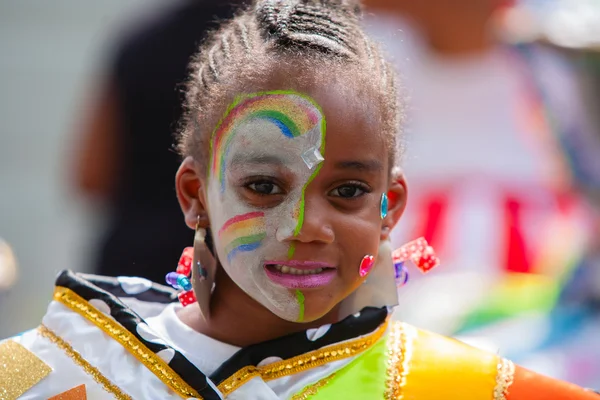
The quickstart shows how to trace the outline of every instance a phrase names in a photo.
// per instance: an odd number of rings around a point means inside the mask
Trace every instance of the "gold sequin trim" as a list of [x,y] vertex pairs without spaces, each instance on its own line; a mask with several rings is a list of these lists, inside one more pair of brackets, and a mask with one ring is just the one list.
[[88,320],[101,329],[124,347],[129,352],[134,356],[165,384],[183,398],[191,398],[202,399],[198,392],[189,385],[167,365],[164,361],[148,348],[130,332],[115,321],[102,313],[91,305],[84,299],[68,288],[57,286],[54,293],[54,299],[68,307]]
[[371,334],[362,338],[332,346],[311,352],[286,360],[273,363],[263,367],[256,367],[252,366],[243,368],[221,383],[218,387],[221,392],[226,396],[251,379],[256,376],[260,376],[263,380],[267,381],[290,375],[324,365],[331,362],[355,356],[363,352],[371,347],[381,338],[387,329],[388,324],[386,321],[378,330]]
[[99,370],[84,359],[77,351],[73,349],[71,345],[65,341],[44,325],[42,325],[38,328],[38,332],[57,346],[89,375],[109,393],[113,395],[116,399],[123,400],[132,400],[132,397],[122,392],[120,388],[114,384],[102,374]]
[[300,393],[292,397],[291,400],[306,400],[317,393],[319,389],[325,386],[334,378],[336,374],[334,373],[319,381],[314,384],[307,387]]
[[394,322],[391,328],[388,339],[388,354],[387,369],[386,390],[384,396],[385,400],[403,400],[403,389],[406,384],[410,361],[412,356],[413,342],[417,334],[414,328],[400,322]]
[[498,373],[496,379],[496,385],[494,391],[494,400],[508,400],[508,391],[514,380],[515,366],[510,360],[502,359],[498,364]]

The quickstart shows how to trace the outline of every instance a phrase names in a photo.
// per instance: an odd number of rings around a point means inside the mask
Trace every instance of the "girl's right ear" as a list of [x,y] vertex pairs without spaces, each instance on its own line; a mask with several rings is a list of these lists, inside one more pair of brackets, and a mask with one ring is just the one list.
[[193,158],[190,155],[183,160],[176,174],[176,189],[177,197],[185,219],[186,225],[192,229],[196,228],[197,224],[203,228],[209,228],[209,223],[205,193],[205,189],[206,181]]

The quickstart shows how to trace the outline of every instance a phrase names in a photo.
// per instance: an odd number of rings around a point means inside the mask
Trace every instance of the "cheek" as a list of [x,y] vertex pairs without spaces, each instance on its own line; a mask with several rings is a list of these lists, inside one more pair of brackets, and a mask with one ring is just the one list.
[[239,214],[229,219],[222,225],[217,234],[220,252],[221,257],[226,258],[228,263],[245,254],[251,254],[261,247],[267,235],[266,230],[265,216],[264,212],[258,211],[253,211],[247,213]]
[[381,222],[380,218],[374,217],[351,217],[345,216],[336,224],[336,237],[338,241],[342,246],[344,254],[344,270],[351,272],[352,277],[356,272],[356,277],[358,277],[359,268],[364,257],[368,255],[376,256],[377,254],[380,242]]

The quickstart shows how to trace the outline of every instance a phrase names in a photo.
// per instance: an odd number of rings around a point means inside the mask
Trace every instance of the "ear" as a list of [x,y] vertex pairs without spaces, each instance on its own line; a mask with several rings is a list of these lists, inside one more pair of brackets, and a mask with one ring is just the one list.
[[206,180],[202,176],[201,172],[193,158],[189,155],[181,164],[176,174],[176,189],[177,197],[185,219],[186,225],[192,229],[195,229],[197,224],[201,227],[207,229],[209,224],[205,191]]
[[407,184],[403,172],[398,168],[394,168],[392,172],[390,186],[388,190],[388,213],[386,217],[382,222],[381,236],[381,240],[388,240],[391,231],[399,221],[405,209],[407,200]]

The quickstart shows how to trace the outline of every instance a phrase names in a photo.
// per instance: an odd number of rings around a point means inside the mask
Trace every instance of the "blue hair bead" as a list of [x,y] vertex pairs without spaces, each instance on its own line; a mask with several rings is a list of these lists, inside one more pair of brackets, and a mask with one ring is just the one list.
[[185,291],[188,291],[192,289],[192,285],[189,279],[184,275],[179,275],[177,278],[177,283],[179,287]]

